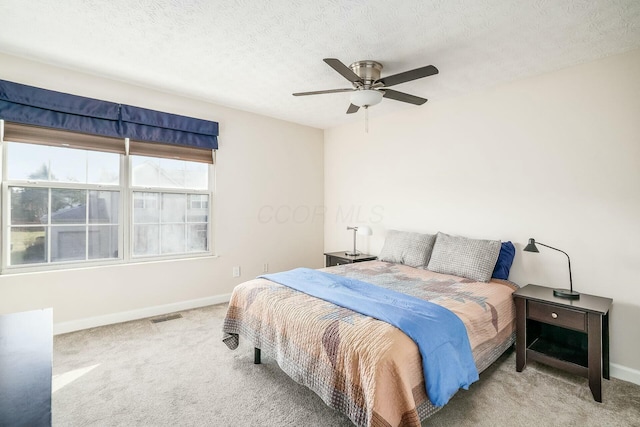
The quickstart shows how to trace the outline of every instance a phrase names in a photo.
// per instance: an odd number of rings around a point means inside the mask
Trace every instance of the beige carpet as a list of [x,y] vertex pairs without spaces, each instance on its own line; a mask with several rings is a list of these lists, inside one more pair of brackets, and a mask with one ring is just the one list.
[[[253,349],[245,343],[238,350],[230,351],[221,341],[221,326],[226,306],[220,305],[182,312],[183,318],[155,324],[146,319],[56,336],[54,342],[54,375],[53,426],[350,426],[350,420],[326,406],[313,392],[289,379],[268,355],[263,354],[263,365],[253,365]],[[515,373],[514,352],[508,352],[483,374],[469,391],[461,391],[439,412],[422,424],[430,426],[640,426],[640,386],[614,379],[604,382],[602,405],[593,401],[585,379],[569,375],[542,365],[531,364],[521,373]]]

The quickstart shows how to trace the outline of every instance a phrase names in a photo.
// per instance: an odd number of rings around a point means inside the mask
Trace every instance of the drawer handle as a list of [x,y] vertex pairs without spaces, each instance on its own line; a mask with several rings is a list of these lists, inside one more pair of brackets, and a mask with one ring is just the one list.
[[551,316],[554,320],[555,319],[558,317],[557,313],[553,312],[552,311]]

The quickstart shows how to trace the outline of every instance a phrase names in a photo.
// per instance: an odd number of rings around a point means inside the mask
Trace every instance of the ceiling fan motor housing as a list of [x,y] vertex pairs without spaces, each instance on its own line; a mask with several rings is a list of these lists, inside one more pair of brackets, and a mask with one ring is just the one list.
[[375,61],[369,60],[363,61],[358,61],[351,64],[349,68],[364,81],[364,87],[367,89],[376,81],[380,79],[380,74],[383,67],[380,63]]

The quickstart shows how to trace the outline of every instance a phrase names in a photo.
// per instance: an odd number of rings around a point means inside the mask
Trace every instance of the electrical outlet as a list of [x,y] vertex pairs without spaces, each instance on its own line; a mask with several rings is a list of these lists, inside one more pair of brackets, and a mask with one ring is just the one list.
[[263,273],[268,273],[269,271],[269,263],[264,263],[263,268]]
[[237,267],[233,267],[232,274],[234,278],[239,277],[240,277],[240,266],[235,266]]

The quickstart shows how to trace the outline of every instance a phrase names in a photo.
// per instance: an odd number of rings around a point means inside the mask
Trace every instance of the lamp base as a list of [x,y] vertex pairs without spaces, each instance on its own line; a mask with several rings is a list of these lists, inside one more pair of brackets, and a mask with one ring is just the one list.
[[554,289],[553,292],[554,296],[562,298],[571,299],[579,299],[580,297],[580,293],[567,289]]
[[350,256],[354,256],[354,257],[361,254],[359,253],[361,252],[354,252],[356,253],[349,252],[345,252],[345,255]]

